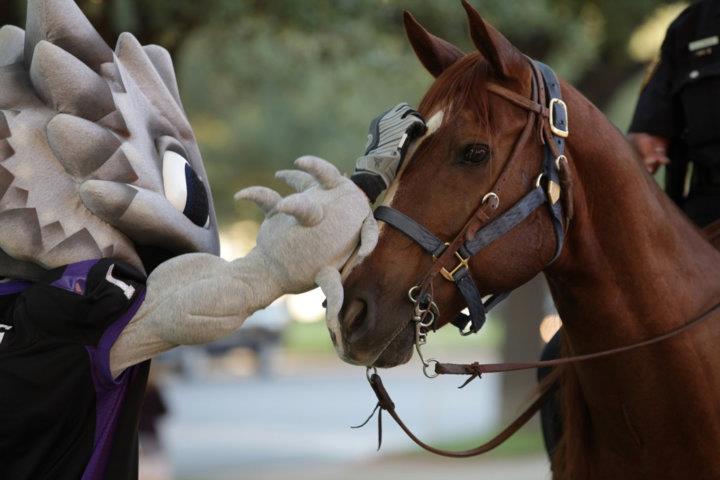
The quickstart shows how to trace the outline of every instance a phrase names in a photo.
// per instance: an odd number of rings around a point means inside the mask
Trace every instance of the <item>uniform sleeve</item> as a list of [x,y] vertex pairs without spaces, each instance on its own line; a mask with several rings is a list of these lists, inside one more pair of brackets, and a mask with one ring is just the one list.
[[132,312],[138,308],[144,294],[144,276],[122,262],[109,259],[102,259],[76,263],[50,271],[47,276],[36,283],[22,294],[19,308],[23,309],[25,318],[32,322],[40,335],[62,341],[76,343],[95,348],[110,328],[117,328],[118,323],[130,321]]
[[676,137],[680,132],[678,123],[675,104],[672,93],[672,83],[673,73],[677,67],[674,51],[675,39],[676,34],[672,26],[667,33],[661,49],[660,59],[640,95],[629,130],[630,132],[651,134],[671,138]]

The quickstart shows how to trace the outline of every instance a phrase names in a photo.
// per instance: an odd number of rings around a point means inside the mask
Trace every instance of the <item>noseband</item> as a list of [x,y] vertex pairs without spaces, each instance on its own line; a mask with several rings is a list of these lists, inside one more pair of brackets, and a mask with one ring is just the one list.
[[[465,300],[470,315],[461,314],[451,322],[465,335],[478,332],[486,320],[486,313],[506,297],[510,292],[494,294],[484,301],[470,272],[468,263],[472,257],[518,225],[546,202],[556,237],[556,248],[549,265],[560,255],[564,241],[564,223],[561,197],[561,175],[567,167],[567,159],[564,154],[565,140],[569,133],[568,129],[567,108],[562,99],[559,81],[550,67],[534,60],[529,60],[533,72],[532,95],[529,99],[496,84],[488,84],[487,90],[528,111],[527,122],[491,191],[485,194],[479,206],[455,238],[449,242],[443,241],[418,222],[392,207],[380,205],[374,212],[375,218],[391,225],[412,239],[433,257],[434,263],[420,284],[410,289],[409,296],[415,307],[413,319],[416,325],[416,346],[424,344],[425,336],[421,333],[431,326],[439,311],[432,297],[432,284],[438,273],[446,280],[455,283]],[[507,178],[506,172],[530,137],[536,126],[540,131],[539,137],[544,146],[544,158],[534,188],[501,215],[491,221],[491,212],[499,207],[501,190]],[[420,355],[427,374],[428,364]]]

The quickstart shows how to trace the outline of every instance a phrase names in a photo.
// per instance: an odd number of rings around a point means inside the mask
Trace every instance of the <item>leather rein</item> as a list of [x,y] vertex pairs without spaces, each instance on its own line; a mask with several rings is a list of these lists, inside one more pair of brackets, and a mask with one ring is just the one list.
[[[469,272],[468,259],[516,226],[542,205],[547,203],[556,238],[556,250],[548,265],[556,260],[563,247],[566,226],[573,214],[563,211],[563,203],[570,209],[570,201],[560,202],[561,194],[570,195],[570,183],[568,161],[564,154],[564,141],[568,135],[567,108],[561,97],[559,81],[550,67],[529,58],[533,73],[532,100],[496,84],[488,84],[487,90],[527,110],[528,120],[491,191],[484,196],[479,206],[452,242],[443,242],[419,223],[391,207],[381,206],[376,209],[375,217],[395,227],[414,240],[433,257],[434,263],[420,284],[409,289],[408,297],[414,305],[415,347],[422,362],[424,374],[430,379],[440,375],[469,375],[459,389],[487,373],[507,372],[557,366],[607,357],[658,343],[683,333],[711,317],[720,307],[719,303],[684,325],[667,333],[629,345],[593,353],[550,360],[518,363],[466,364],[442,363],[434,359],[424,359],[421,348],[426,342],[428,329],[433,328],[434,321],[439,315],[439,310],[432,298],[432,283],[439,273],[445,279],[456,284],[466,301],[470,315],[461,315],[452,322],[465,335],[477,332],[485,322],[486,312],[506,297],[507,293],[495,294],[484,302]],[[460,458],[476,456],[487,452],[502,444],[531,419],[550,395],[555,382],[546,384],[531,404],[512,422],[492,439],[475,448],[462,451],[453,451],[436,448],[420,440],[399,417],[392,400],[375,368],[367,366],[367,377],[378,401],[370,416],[358,428],[365,426],[378,411],[378,450],[382,442],[382,410],[386,411],[414,443],[429,452],[445,457]],[[542,169],[533,189],[505,212],[492,221],[491,213],[499,207],[501,189],[507,178],[506,171],[530,137],[536,126],[540,132],[540,140],[544,146]],[[446,268],[454,259],[459,263],[450,270]]]

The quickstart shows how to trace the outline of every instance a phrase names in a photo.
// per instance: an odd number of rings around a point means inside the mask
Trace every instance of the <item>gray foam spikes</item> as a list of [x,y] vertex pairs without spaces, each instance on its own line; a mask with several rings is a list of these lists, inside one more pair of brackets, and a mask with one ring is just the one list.
[[[42,252],[42,237],[36,209],[31,208],[14,208],[0,212],[0,223],[3,227],[0,231],[0,242],[3,246],[3,250],[14,258],[23,261],[33,261],[37,259],[38,254]],[[6,249],[6,244],[11,249]]]
[[143,47],[145,52],[163,81],[169,92],[175,100],[178,106],[182,109],[182,104],[178,89],[174,66],[169,52],[165,49],[157,45],[148,45]]
[[24,31],[18,27],[7,25],[0,28],[0,67],[22,62],[25,37]]
[[37,44],[29,73],[36,91],[42,99],[56,111],[96,121],[104,117],[115,109],[113,99],[109,88],[105,80],[82,62],[61,48],[43,40]]
[[111,132],[95,123],[68,114],[60,114],[53,118],[47,126],[48,141],[57,158],[61,160],[67,172],[75,178],[83,179],[102,167],[107,160],[119,149],[121,143]]
[[94,238],[87,229],[84,228],[66,238],[43,254],[43,263],[61,265],[68,264],[77,261],[74,253],[80,251],[88,253],[89,258],[102,258],[102,252]]
[[88,20],[73,0],[28,0],[25,42],[24,46],[25,64],[29,68],[37,44],[44,40],[56,45],[71,54],[92,69],[97,71],[102,63],[112,61],[112,51]]
[[128,33],[123,33],[119,37],[115,52],[121,65],[132,77],[139,90],[149,98],[155,107],[159,109],[162,118],[169,120],[180,132],[182,136],[192,136],[192,130],[182,109],[176,101],[144,49],[133,35]]
[[166,200],[162,172],[163,152],[168,143],[157,140],[170,137],[202,180],[207,180],[199,149],[181,104],[171,57],[161,46],[142,46],[131,34],[122,34],[114,53],[72,0],[29,0],[26,30],[11,26],[0,27],[0,222],[0,276],[36,279],[39,271],[73,262],[110,255],[145,270],[133,242],[146,243],[149,238],[157,246],[181,253],[198,252],[219,253],[216,217],[211,205],[209,228],[194,225]]
[[67,237],[61,223],[59,221],[55,221],[51,223],[41,227],[41,232],[43,239],[43,244],[56,245],[63,241]]
[[11,172],[0,165],[0,201],[10,187],[14,179],[14,175]]
[[129,184],[134,182],[139,178],[122,149],[117,149],[107,161],[90,175],[90,179],[115,181]]
[[0,139],[6,139],[11,136],[10,130],[4,112],[0,111]]

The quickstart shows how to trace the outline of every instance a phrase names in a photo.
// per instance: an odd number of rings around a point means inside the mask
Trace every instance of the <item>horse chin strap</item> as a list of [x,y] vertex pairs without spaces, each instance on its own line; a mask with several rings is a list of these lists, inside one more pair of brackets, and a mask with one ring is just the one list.
[[[436,307],[433,313],[428,306],[432,304],[432,283],[438,272],[445,280],[455,283],[465,300],[470,315],[461,314],[451,322],[465,335],[478,332],[485,322],[487,312],[508,296],[509,292],[494,294],[484,301],[470,272],[468,262],[476,254],[517,226],[543,205],[547,205],[556,238],[556,250],[549,264],[558,257],[564,244],[565,224],[563,204],[570,205],[570,200],[561,201],[562,185],[569,183],[567,159],[564,154],[565,140],[569,133],[567,108],[562,99],[560,84],[552,68],[530,59],[533,72],[532,100],[496,84],[487,85],[489,91],[528,111],[528,120],[492,190],[483,197],[480,205],[453,241],[444,242],[419,223],[396,209],[386,206],[379,206],[374,213],[376,219],[390,224],[418,243],[434,260],[433,266],[420,285],[411,289],[408,295],[415,306],[415,318],[422,314],[415,324],[423,324],[423,328],[429,328],[438,314]],[[539,128],[544,155],[541,170],[532,189],[511,207],[498,217],[491,219],[491,214],[499,207],[501,190],[507,178],[506,171],[530,137],[535,128]],[[422,361],[427,371],[428,362]]]

